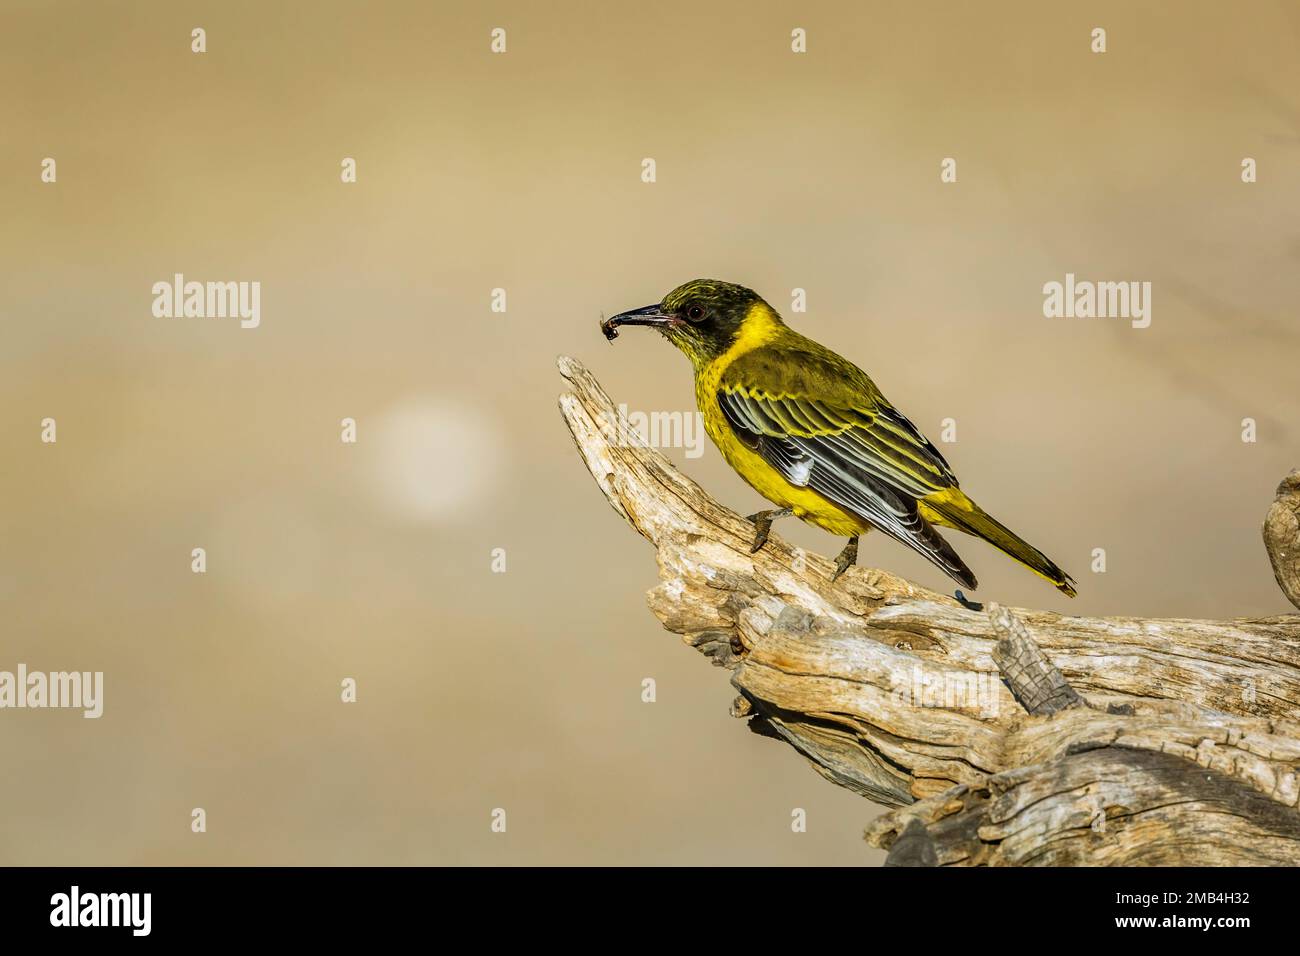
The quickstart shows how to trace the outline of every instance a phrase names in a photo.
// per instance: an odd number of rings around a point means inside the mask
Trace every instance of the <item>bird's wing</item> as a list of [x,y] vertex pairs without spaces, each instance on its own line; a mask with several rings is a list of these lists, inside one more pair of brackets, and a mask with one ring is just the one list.
[[794,485],[811,489],[841,508],[855,514],[928,558],[957,580],[973,588],[974,578],[950,546],[919,514],[916,500],[958,484],[945,459],[908,419],[890,405],[866,375],[845,360],[824,351],[759,348],[734,361],[722,375],[716,396],[725,418],[739,440],[759,454]]

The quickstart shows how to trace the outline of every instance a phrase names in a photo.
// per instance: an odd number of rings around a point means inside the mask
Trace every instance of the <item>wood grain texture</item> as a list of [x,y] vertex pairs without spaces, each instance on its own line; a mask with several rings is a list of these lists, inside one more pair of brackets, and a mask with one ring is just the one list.
[[[1300,614],[1229,620],[1086,618],[992,605],[979,612],[881,569],[853,568],[833,583],[831,561],[792,547],[775,534],[759,553],[749,554],[755,529],[676,470],[662,455],[619,427],[614,404],[587,370],[573,359],[561,358],[558,367],[572,390],[560,395],[560,408],[580,455],[611,507],[656,548],[660,582],[648,594],[649,607],[664,625],[732,675],[731,712],[755,730],[791,744],[827,779],[897,811],[871,823],[868,841],[890,851],[890,864],[1028,865],[1033,864],[1300,863]],[[1264,531],[1274,567],[1293,559],[1297,549],[1296,510],[1289,505]]]

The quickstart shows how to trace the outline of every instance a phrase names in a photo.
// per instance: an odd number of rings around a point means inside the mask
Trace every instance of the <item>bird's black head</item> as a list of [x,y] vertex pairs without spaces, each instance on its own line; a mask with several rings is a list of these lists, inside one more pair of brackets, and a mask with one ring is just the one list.
[[616,315],[601,322],[601,330],[610,341],[616,337],[618,327],[625,325],[648,325],[656,328],[699,366],[723,354],[737,339],[746,323],[758,318],[779,321],[774,311],[753,291],[743,286],[718,280],[698,279],[683,284],[666,295],[660,303]]

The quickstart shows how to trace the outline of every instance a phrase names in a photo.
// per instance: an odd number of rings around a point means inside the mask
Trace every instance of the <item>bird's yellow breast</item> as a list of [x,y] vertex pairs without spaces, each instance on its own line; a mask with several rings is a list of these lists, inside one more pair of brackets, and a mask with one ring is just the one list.
[[738,439],[723,415],[717,396],[723,374],[734,361],[756,348],[778,345],[785,327],[765,304],[757,303],[750,309],[735,341],[727,351],[712,361],[695,367],[695,386],[697,405],[702,414],[706,431],[730,466],[760,494],[781,508],[791,508],[795,515],[839,536],[852,537],[866,532],[871,526],[857,516],[845,511],[812,490],[791,484],[774,468]]

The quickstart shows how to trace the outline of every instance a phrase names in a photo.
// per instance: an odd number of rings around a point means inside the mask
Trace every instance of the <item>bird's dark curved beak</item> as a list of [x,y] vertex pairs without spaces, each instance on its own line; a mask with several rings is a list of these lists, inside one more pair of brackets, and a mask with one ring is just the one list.
[[677,322],[676,317],[663,311],[661,304],[658,303],[618,314],[602,321],[600,327],[602,332],[609,341],[617,337],[618,326],[627,325],[668,326]]

